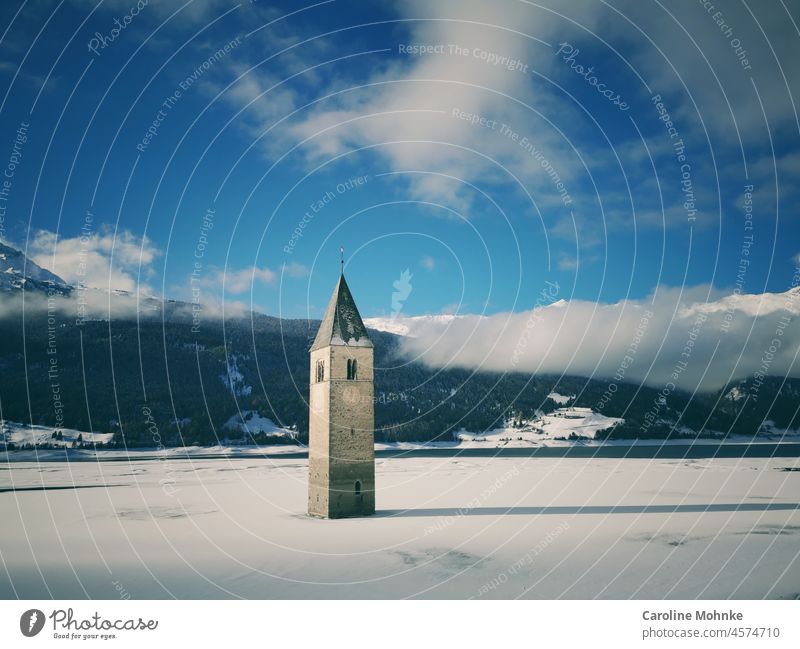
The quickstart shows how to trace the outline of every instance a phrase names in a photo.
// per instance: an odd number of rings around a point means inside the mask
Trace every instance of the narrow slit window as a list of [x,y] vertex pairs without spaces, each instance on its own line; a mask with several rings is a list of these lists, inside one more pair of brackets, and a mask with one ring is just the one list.
[[324,381],[324,360],[318,360],[316,364],[316,382],[320,382]]

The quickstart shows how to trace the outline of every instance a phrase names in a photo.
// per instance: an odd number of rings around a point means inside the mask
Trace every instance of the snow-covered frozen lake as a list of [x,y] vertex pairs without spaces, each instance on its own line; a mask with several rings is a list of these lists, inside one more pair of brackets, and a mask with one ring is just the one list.
[[327,521],[305,517],[306,460],[294,458],[173,459],[105,462],[17,462],[0,464],[0,595],[4,598],[211,598],[234,597],[259,598],[772,598],[799,597],[800,581],[800,462],[795,458],[682,460],[474,457],[384,457],[377,461],[378,516],[366,519]]

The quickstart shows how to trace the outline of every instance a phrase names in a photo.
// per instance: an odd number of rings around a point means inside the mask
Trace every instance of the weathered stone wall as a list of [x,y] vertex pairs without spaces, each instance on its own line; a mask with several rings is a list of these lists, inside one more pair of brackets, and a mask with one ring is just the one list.
[[[329,428],[330,379],[330,346],[311,353],[310,363],[311,363],[309,399],[309,479],[308,512],[313,515],[327,517],[329,508],[329,484],[330,480],[328,459],[330,442]],[[318,360],[325,361],[325,379],[321,382],[316,382],[316,365]]]
[[[373,514],[375,507],[373,349],[368,347],[331,346],[312,352],[311,357],[309,487],[309,513],[332,518]],[[358,366],[357,380],[347,380],[347,359],[356,359]],[[317,359],[325,360],[325,381],[315,384]]]

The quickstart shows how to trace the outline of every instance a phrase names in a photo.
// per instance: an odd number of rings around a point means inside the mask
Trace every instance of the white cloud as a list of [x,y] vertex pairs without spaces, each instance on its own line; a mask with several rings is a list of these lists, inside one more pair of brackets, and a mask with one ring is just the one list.
[[283,265],[282,270],[288,276],[292,278],[304,278],[309,276],[310,272],[309,268],[301,263],[294,262]]
[[[393,177],[407,182],[411,198],[442,203],[470,215],[476,195],[465,183],[481,186],[503,179],[513,187],[513,173],[531,193],[559,241],[575,239],[561,227],[577,222],[582,246],[601,244],[604,224],[617,229],[631,227],[635,206],[637,227],[657,228],[686,226],[686,210],[672,191],[675,151],[648,99],[648,90],[633,74],[635,69],[655,93],[661,94],[690,151],[698,209],[697,226],[711,227],[718,220],[718,193],[704,188],[716,186],[717,175],[740,182],[742,173],[736,124],[744,141],[765,149],[768,142],[761,100],[774,138],[797,122],[788,86],[796,94],[797,76],[789,62],[797,59],[798,40],[784,11],[733,4],[722,12],[751,56],[758,97],[731,44],[711,15],[695,2],[660,8],[633,0],[615,3],[546,1],[539,3],[469,0],[411,0],[394,5],[403,22],[386,45],[390,52],[354,59],[352,63],[323,67],[262,94],[282,79],[273,72],[237,67],[236,74],[247,72],[225,96],[237,109],[250,104],[239,120],[254,138],[307,101],[338,92],[288,119],[261,141],[272,159],[306,138],[297,155],[311,168],[330,157],[368,146],[375,157],[374,171],[411,172]],[[600,127],[538,73],[580,96],[583,83],[554,52],[564,39],[581,48],[581,64],[596,65],[604,81],[616,81],[631,94],[630,102],[645,102],[635,115],[644,135],[621,131],[604,113],[605,106],[585,105]],[[573,217],[562,206],[552,179],[518,143],[492,129],[453,117],[453,109],[511,125],[519,136],[531,140],[565,184],[576,205]],[[627,197],[610,212],[601,213],[593,195],[584,161],[591,172],[603,174],[602,200],[630,186],[636,189],[632,207]],[[748,151],[749,171],[760,186],[771,187],[772,157]],[[792,192],[791,173],[798,168],[798,156],[788,153],[777,161],[782,192]],[[509,70],[472,56],[476,50],[520,60],[528,71]],[[444,53],[415,56],[398,53],[399,44],[444,46]],[[662,211],[644,143],[654,157],[666,202]],[[291,73],[325,60],[320,56],[300,65],[293,51]],[[601,140],[600,129],[614,135],[613,150]],[[459,45],[468,55],[451,54],[450,45]],[[372,72],[362,77],[352,77],[367,64]],[[715,160],[707,153],[711,143]]]
[[33,262],[57,275],[70,284],[105,289],[130,291],[151,295],[156,291],[143,279],[151,279],[154,273],[152,264],[163,253],[147,236],[140,237],[126,230],[116,232],[105,226],[88,235],[65,238],[46,230],[38,230],[28,243],[26,254]]
[[[609,13],[603,23],[603,34],[621,46],[630,45],[631,63],[639,69],[654,92],[665,97],[673,115],[681,118],[678,127],[700,146],[705,146],[705,129],[711,133],[713,147],[739,147],[739,136],[745,144],[767,145],[767,127],[773,136],[788,127],[796,132],[796,115],[792,95],[796,96],[798,79],[793,63],[800,55],[800,48],[795,25],[785,5],[769,6],[762,3],[721,3],[708,13],[700,3],[674,3],[656,10],[646,3],[628,1],[619,9],[625,18]],[[715,18],[716,13],[725,26],[720,26]],[[745,67],[743,59],[747,59],[749,69]]]
[[433,271],[436,267],[436,263],[433,257],[429,256],[425,256],[420,259],[419,264],[425,269],[429,271]]
[[275,280],[276,276],[275,272],[267,268],[260,268],[256,266],[235,270],[229,268],[221,269],[215,268],[206,277],[206,283],[210,286],[219,288],[224,286],[225,291],[234,294],[243,294],[258,284],[271,285]]
[[800,315],[800,287],[783,294],[724,295],[703,285],[683,290],[661,286],[650,298],[603,304],[580,300],[560,301],[526,312],[485,316],[457,316],[451,319],[425,317],[401,319],[410,337],[403,339],[405,353],[435,367],[452,366],[503,372],[514,371],[610,378],[622,370],[626,381],[641,382],[660,388],[673,381],[681,389],[713,390],[735,380],[753,376],[760,369],[774,376],[800,376],[800,364],[794,359],[800,342],[800,328],[793,324],[781,326],[787,317],[794,322]]
[[[316,98],[337,90],[346,90],[301,112],[263,140],[270,153],[285,152],[287,146],[308,139],[302,150],[312,167],[322,160],[361,147],[370,147],[387,166],[390,171],[423,172],[406,175],[412,196],[423,200],[442,201],[463,211],[469,207],[473,192],[464,185],[499,178],[510,180],[510,170],[530,189],[543,188],[536,200],[545,205],[553,192],[551,179],[510,135],[499,134],[500,123],[515,124],[519,134],[535,142],[564,182],[573,177],[580,167],[569,145],[534,110],[546,112],[554,106],[552,94],[533,90],[531,70],[547,72],[553,60],[551,48],[535,39],[551,37],[563,21],[550,12],[516,2],[501,2],[502,7],[476,0],[428,2],[417,0],[396,5],[410,33],[386,45],[394,51],[388,55],[372,55],[369,63],[374,66],[371,76],[356,83],[367,86],[355,91],[339,77],[323,80],[324,86],[312,89]],[[248,106],[243,115],[252,136],[260,135],[280,117],[301,105],[299,98],[284,84],[259,97],[277,82],[274,75],[251,69],[225,96],[236,107]],[[580,1],[561,9],[578,17],[591,27],[597,11],[592,2]],[[399,45],[428,44],[445,48],[438,53],[415,57],[398,52]],[[480,58],[480,53],[516,60],[528,68],[511,70]],[[453,116],[454,109],[482,116],[497,123],[494,129]],[[558,113],[568,117],[570,110],[559,104]],[[467,56],[450,49],[451,45],[461,47]]]
[[577,259],[573,256],[566,255],[562,255],[558,261],[558,266],[559,270],[566,271],[572,271],[578,269],[578,264]]
[[[274,286],[277,282],[279,272],[269,268],[253,265],[241,268],[209,266],[197,275],[190,275],[184,285],[172,285],[168,291],[177,299],[202,305],[203,313],[218,316],[225,314],[229,316],[241,315],[250,310],[266,312],[266,309],[255,302],[259,287]],[[302,277],[304,267],[299,264],[292,264],[285,271],[289,277]],[[253,299],[245,299],[250,297],[252,291]]]

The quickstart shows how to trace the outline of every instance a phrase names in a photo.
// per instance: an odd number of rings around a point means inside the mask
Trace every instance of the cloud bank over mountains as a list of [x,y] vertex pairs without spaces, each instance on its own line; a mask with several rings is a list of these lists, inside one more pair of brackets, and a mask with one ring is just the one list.
[[710,391],[734,381],[766,375],[800,377],[800,267],[792,290],[779,294],[724,294],[705,285],[682,289],[660,286],[649,298],[605,304],[582,300],[556,300],[525,312],[490,315],[430,316],[366,320],[369,327],[405,334],[401,346],[404,355],[435,367],[457,367],[480,371],[575,375],[645,384],[657,388]]
[[[647,298],[606,304],[585,300],[560,298],[560,286],[548,282],[535,307],[527,311],[489,315],[446,315],[366,319],[367,326],[401,335],[402,355],[438,368],[458,367],[479,371],[574,375],[645,384],[656,388],[711,391],[741,379],[769,376],[800,377],[800,265],[796,266],[791,290],[783,293],[743,294],[722,292],[707,285],[684,288],[660,286]],[[59,278],[27,261],[13,248],[4,248],[2,272],[15,280],[0,292],[0,317],[56,311],[65,318],[116,319],[165,316],[163,300],[115,287],[94,286],[88,281],[68,294],[49,299],[39,283],[26,287],[20,269],[26,267],[61,286]],[[255,268],[212,275],[219,285],[202,285],[202,313],[209,317],[241,317],[258,308],[241,300],[226,300],[223,285],[231,292],[244,293],[256,282],[274,282],[274,272]],[[52,239],[45,232],[34,240],[38,262],[56,269],[86,257],[84,248],[77,252],[69,240],[63,247],[64,255],[45,255]],[[95,277],[103,277],[112,262],[98,250],[108,246],[104,237],[97,237],[92,259]],[[124,237],[121,258],[138,264],[144,240],[136,242]],[[168,317],[191,315],[191,298],[182,303],[171,303]],[[123,265],[124,282],[132,281],[132,268]],[[287,274],[303,275],[306,269],[282,269]]]

